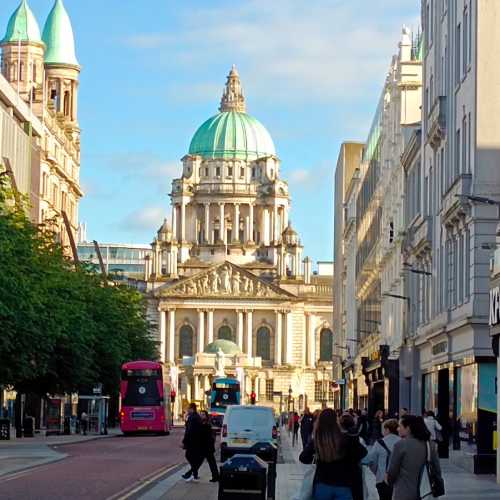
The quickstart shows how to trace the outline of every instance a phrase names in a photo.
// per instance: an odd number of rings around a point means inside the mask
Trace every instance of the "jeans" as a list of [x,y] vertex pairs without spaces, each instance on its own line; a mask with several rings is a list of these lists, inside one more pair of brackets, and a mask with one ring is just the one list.
[[313,496],[314,500],[353,500],[351,489],[348,487],[336,486],[328,485],[324,483],[316,483],[314,486],[314,491]]

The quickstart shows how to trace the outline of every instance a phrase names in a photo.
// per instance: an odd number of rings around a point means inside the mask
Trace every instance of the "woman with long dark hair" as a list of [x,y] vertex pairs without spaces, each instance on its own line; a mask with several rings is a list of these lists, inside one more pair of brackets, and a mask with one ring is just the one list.
[[360,443],[357,437],[342,432],[338,424],[335,412],[331,409],[324,409],[319,415],[315,423],[312,438],[301,453],[299,459],[302,463],[311,464],[316,458],[316,472],[314,480],[313,493],[314,500],[357,500],[358,494],[353,495],[353,491],[359,491],[359,462],[366,455],[367,451]]
[[386,476],[386,482],[393,487],[393,500],[418,500],[420,496],[419,490],[420,482],[426,461],[427,457],[427,446],[430,445],[430,459],[436,472],[440,475],[441,471],[438,457],[434,443],[430,443],[430,434],[422,417],[410,415],[405,415],[400,419],[398,430],[399,434],[402,439],[395,444],[391,456]]

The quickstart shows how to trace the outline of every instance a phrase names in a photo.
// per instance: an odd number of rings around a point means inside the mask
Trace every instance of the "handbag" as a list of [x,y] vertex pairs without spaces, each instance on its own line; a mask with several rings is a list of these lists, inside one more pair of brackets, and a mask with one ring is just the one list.
[[431,451],[430,444],[427,440],[426,445],[427,451],[426,456],[426,460],[422,469],[419,485],[419,494],[421,499],[431,496],[435,498],[442,496],[445,494],[444,480],[438,472],[431,460]]
[[305,466],[306,468],[299,492],[297,496],[295,496],[294,500],[313,500],[313,496],[314,480],[316,472],[316,466],[313,462],[313,464]]

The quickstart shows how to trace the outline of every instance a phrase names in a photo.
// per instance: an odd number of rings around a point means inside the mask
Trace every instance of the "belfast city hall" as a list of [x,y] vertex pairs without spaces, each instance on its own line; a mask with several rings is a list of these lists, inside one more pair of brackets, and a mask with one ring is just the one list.
[[331,378],[335,334],[332,330],[333,264],[321,263],[313,270],[313,262],[305,256],[298,233],[293,229],[289,216],[291,201],[288,185],[281,175],[281,166],[271,136],[261,123],[248,114],[238,72],[234,65],[227,78],[218,113],[203,123],[194,134],[188,152],[182,159],[182,172],[172,183],[170,220],[165,219],[152,243],[152,256],[146,260],[146,282],[150,317],[156,325],[161,357],[168,369],[173,387],[177,390],[176,412],[180,413],[189,402],[204,403],[212,379],[221,372],[240,381],[243,402],[247,403],[253,392],[259,404],[272,405],[278,411],[318,407],[341,397]]

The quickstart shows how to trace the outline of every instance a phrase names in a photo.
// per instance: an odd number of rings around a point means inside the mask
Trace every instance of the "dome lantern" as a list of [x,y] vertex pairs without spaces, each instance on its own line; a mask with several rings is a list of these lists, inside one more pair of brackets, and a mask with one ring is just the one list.
[[239,75],[234,64],[228,76],[224,92],[221,99],[219,110],[220,112],[235,111],[245,113],[246,111],[246,105],[240,80]]

